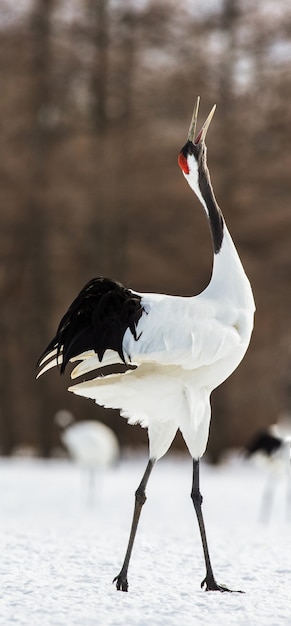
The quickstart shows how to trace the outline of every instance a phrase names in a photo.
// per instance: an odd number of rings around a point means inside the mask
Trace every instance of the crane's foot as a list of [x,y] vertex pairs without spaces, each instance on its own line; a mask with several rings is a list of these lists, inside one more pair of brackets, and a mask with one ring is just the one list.
[[128,592],[128,582],[126,574],[125,574],[121,571],[118,576],[115,577],[112,582],[117,584],[116,585],[117,590],[122,590],[120,591]]
[[237,590],[232,590],[227,587],[224,585],[220,585],[215,581],[214,577],[206,576],[204,580],[202,581],[201,586],[202,590],[205,586],[205,591],[218,591],[222,592],[239,593],[244,593],[243,591]]

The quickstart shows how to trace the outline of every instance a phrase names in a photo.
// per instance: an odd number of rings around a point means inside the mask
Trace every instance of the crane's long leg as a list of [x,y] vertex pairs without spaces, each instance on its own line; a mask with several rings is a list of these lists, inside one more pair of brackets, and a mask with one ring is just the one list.
[[274,499],[276,486],[277,482],[275,476],[268,476],[268,479],[263,491],[260,509],[259,516],[259,520],[263,523],[267,524],[270,520],[271,516],[271,512],[274,507]]
[[128,592],[128,585],[127,574],[133,546],[140,516],[141,510],[146,500],[146,496],[145,491],[147,483],[155,462],[156,461],[150,458],[140,484],[135,493],[135,503],[133,516],[131,529],[127,548],[123,564],[120,573],[114,578],[113,582],[116,582],[116,589]]
[[202,510],[202,503],[203,499],[199,487],[199,460],[193,459],[193,479],[191,495],[197,517],[203,549],[206,569],[206,575],[201,584],[201,588],[205,587],[205,591],[213,591],[217,590],[223,592],[231,592],[232,590],[223,585],[219,585],[215,580],[210,559],[205,528]]

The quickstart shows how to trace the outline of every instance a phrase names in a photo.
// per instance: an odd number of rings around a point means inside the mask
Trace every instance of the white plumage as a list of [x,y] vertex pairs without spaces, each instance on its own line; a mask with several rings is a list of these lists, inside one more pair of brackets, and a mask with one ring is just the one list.
[[99,375],[91,380],[79,383],[68,389],[74,393],[94,400],[102,406],[120,409],[121,414],[132,424],[136,422],[148,428],[149,442],[149,463],[137,492],[133,524],[127,552],[121,572],[116,578],[117,588],[127,591],[127,571],[133,542],[141,508],[145,500],[145,488],[154,462],[166,453],[178,429],[181,431],[193,460],[193,478],[192,497],[201,533],[206,566],[205,586],[207,590],[228,590],[215,582],[210,562],[201,508],[201,497],[199,489],[199,461],[206,448],[211,414],[210,393],[233,372],[242,359],[248,347],[253,327],[254,303],[251,287],[213,192],[206,162],[205,136],[214,112],[214,106],[199,134],[195,135],[199,101],[197,99],[187,141],[179,156],[179,163],[185,178],[201,203],[208,219],[214,247],[213,271],[209,285],[200,295],[189,297],[135,292],[105,278],[89,282],[73,303],[61,322],[56,337],[49,345],[40,364],[42,368],[41,373],[58,364],[64,369],[68,361],[80,361],[71,374],[74,379],[110,364],[124,363],[136,367],[121,374]]
[[[195,458],[203,456],[207,442],[208,428],[199,429],[203,418],[209,425],[210,413],[209,394],[230,375],[242,359],[248,346],[252,325],[252,313],[243,308],[244,297],[247,303],[248,279],[237,302],[233,302],[228,294],[220,290],[220,299],[206,290],[199,296],[188,298],[170,296],[140,295],[144,312],[135,330],[140,337],[136,342],[129,330],[125,332],[123,348],[128,361],[138,367],[125,373],[95,378],[68,388],[78,395],[91,398],[103,406],[121,409],[121,414],[129,419],[130,423],[139,423],[149,428],[150,458],[159,459],[167,450],[179,427],[191,454]],[[72,371],[72,378],[103,366],[96,356],[84,360],[83,364]],[[160,430],[159,442],[150,435],[153,422],[155,434]],[[224,272],[230,274],[230,268],[225,264]],[[116,358],[113,354],[111,363],[116,363]],[[190,427],[190,437],[186,436]],[[169,438],[169,427],[172,434]]]

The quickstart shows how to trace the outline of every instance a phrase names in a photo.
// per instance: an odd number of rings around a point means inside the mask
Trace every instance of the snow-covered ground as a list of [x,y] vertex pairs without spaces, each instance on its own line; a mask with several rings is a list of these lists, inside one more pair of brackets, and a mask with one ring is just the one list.
[[189,494],[191,486],[191,459],[169,455],[155,466],[147,490],[148,500],[143,510],[129,574],[129,593],[117,592],[111,580],[119,572],[127,541],[135,491],[144,469],[146,458],[128,459],[108,471],[98,485],[94,507],[87,507],[84,485],[78,468],[68,461],[44,461],[28,459],[0,460],[0,625],[59,626],[217,626],[277,626],[291,624],[291,523],[285,519],[285,484],[282,480],[276,494],[276,508],[269,523],[264,525],[258,521],[259,504],[266,477],[264,472],[235,459],[219,467],[201,466],[201,490],[204,496],[204,512],[214,570],[217,580],[235,589],[243,589],[246,594],[206,593],[199,588],[205,573],[198,528]]

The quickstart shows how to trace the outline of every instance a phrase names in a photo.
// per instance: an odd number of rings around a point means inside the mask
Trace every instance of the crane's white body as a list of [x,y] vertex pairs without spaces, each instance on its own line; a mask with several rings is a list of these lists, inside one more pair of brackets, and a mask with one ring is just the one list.
[[[69,390],[81,396],[92,398],[100,405],[120,409],[121,415],[127,418],[130,423],[138,423],[148,428],[151,459],[158,459],[166,453],[178,429],[181,431],[192,457],[197,459],[203,455],[207,443],[211,413],[210,404],[210,393],[236,369],[247,350],[252,332],[255,307],[250,285],[229,232],[224,223],[224,234],[221,249],[214,257],[212,277],[208,286],[201,294],[189,298],[159,294],[139,294],[144,311],[136,327],[137,341],[128,328],[123,338],[123,350],[129,362],[137,367],[125,373],[102,376],[71,386]],[[108,364],[120,362],[118,355],[112,351],[107,351],[101,364],[96,354],[88,352],[76,357],[82,362],[72,371],[72,379]],[[190,171],[185,177],[203,205],[207,214],[207,207],[199,189],[197,164],[193,156]]]

